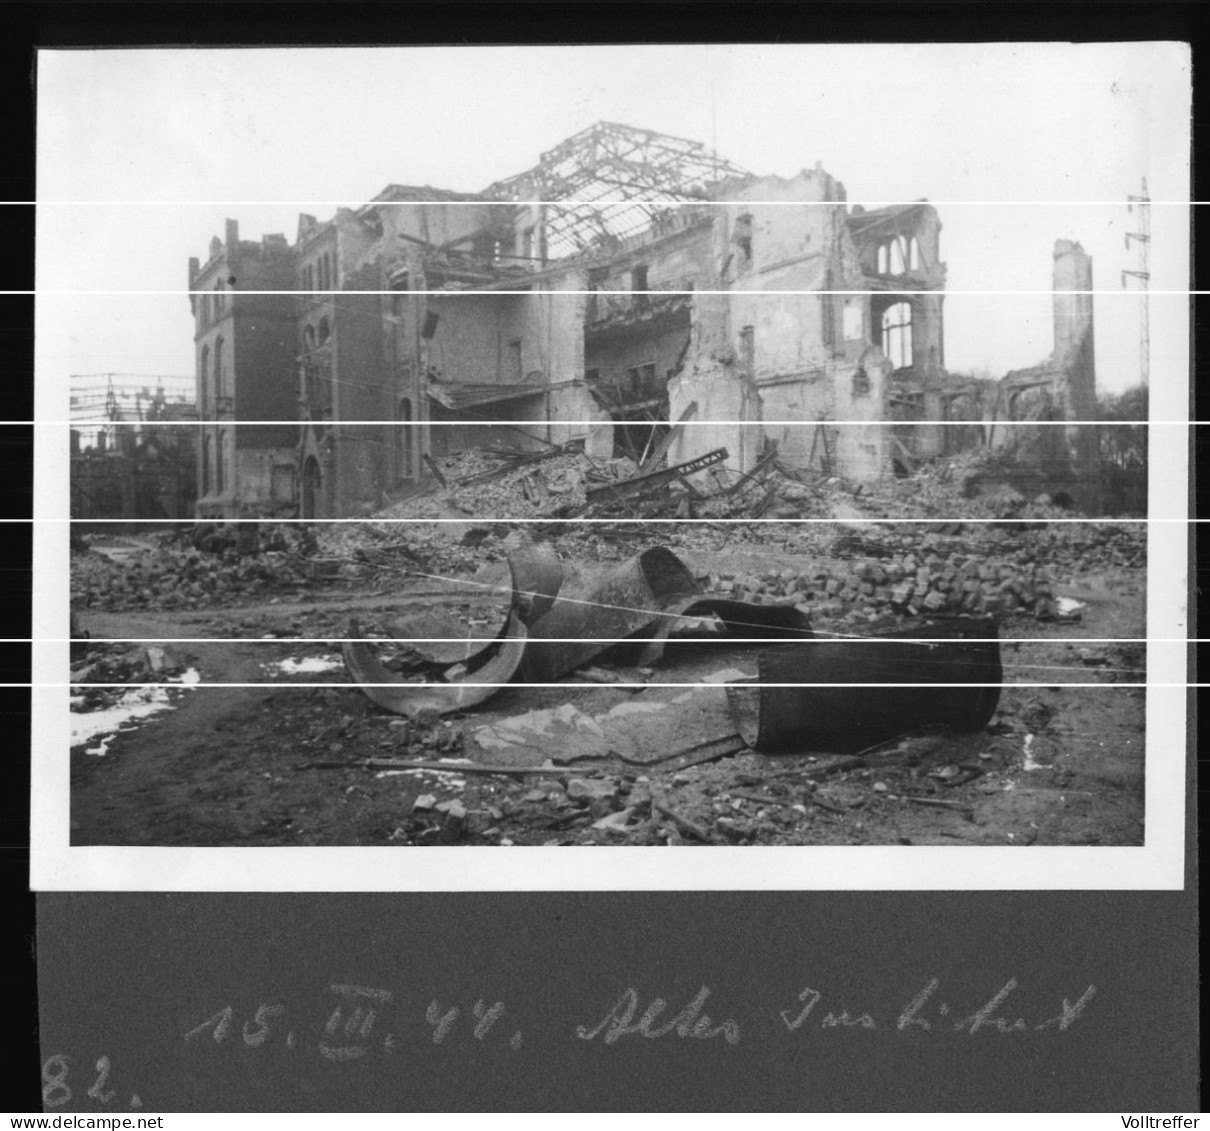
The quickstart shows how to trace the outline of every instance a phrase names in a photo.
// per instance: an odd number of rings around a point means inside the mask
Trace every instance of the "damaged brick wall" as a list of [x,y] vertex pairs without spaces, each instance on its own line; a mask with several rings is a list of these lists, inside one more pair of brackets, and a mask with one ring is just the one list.
[[247,508],[256,509],[273,506],[272,475],[267,481],[258,471],[267,462],[273,466],[294,443],[294,428],[278,423],[298,418],[294,376],[295,304],[292,294],[258,293],[293,290],[295,254],[283,235],[266,235],[260,242],[240,240],[238,222],[227,220],[224,240],[213,239],[206,265],[190,260],[190,290],[204,293],[190,296],[195,317],[199,419],[198,514],[235,518]]

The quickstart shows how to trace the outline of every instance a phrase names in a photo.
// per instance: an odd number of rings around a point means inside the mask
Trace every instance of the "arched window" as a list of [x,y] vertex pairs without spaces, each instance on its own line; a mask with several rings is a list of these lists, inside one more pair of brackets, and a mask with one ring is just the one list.
[[877,248],[877,262],[876,269],[878,274],[886,274],[888,269],[888,249],[887,245],[883,244]]
[[225,312],[225,307],[222,283],[220,279],[215,285],[214,289],[215,293],[214,297],[215,311],[215,315],[216,319],[221,318]]
[[205,435],[203,439],[202,454],[202,488],[201,493],[205,495],[210,494],[213,439],[210,435]]
[[214,396],[219,397],[225,397],[223,357],[224,340],[221,336],[215,341],[214,364]]
[[912,320],[912,308],[910,303],[904,301],[895,303],[883,312],[881,322],[881,349],[895,369],[909,368],[913,363]]
[[320,493],[322,482],[320,467],[314,456],[310,456],[304,462],[302,474],[302,517],[307,520],[317,517],[321,497]]
[[322,258],[324,283],[322,288],[326,291],[333,289],[333,276],[331,259],[329,253],[324,253]]
[[921,265],[919,244],[917,239],[913,237],[910,242],[909,249],[909,266],[912,271],[916,271],[920,269]]
[[327,343],[330,337],[330,327],[327,317],[321,319],[318,330],[318,344],[322,346]]
[[305,352],[310,353],[316,348],[316,338],[314,326],[308,325],[304,329],[304,344]]

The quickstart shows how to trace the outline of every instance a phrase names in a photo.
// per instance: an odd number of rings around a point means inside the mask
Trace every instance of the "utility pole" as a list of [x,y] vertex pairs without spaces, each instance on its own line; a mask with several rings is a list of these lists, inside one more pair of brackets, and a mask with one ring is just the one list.
[[1122,270],[1122,287],[1127,290],[1128,278],[1138,278],[1142,294],[1140,317],[1140,370],[1142,386],[1147,387],[1149,383],[1150,332],[1149,325],[1149,251],[1151,239],[1150,224],[1150,202],[1146,179],[1143,178],[1141,195],[1127,195],[1127,212],[1133,214],[1137,204],[1138,212],[1138,231],[1125,233],[1125,247],[1128,252],[1137,246],[1138,268]]

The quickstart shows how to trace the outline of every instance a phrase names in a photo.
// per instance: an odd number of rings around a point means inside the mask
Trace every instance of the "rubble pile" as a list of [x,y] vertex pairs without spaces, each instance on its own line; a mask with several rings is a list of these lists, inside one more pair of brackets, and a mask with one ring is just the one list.
[[768,550],[771,559],[788,554],[809,559],[812,565],[704,574],[707,590],[758,603],[813,603],[813,613],[837,614],[836,604],[849,608],[888,608],[909,613],[968,612],[1031,613],[1045,619],[1051,615],[1055,586],[1076,584],[1092,575],[1132,574],[1146,566],[1146,532],[1135,524],[1077,523],[999,526],[968,523],[923,526],[862,523],[859,530],[828,523],[794,527],[790,533],[776,524],[652,527],[637,523],[571,529],[561,524],[535,530],[534,537],[547,537],[568,556],[620,557],[654,544],[692,553]]
[[[526,539],[549,541],[567,559],[598,562],[617,561],[656,545],[691,554],[701,561],[733,551],[771,559],[769,568],[728,569],[709,564],[698,573],[704,592],[760,604],[799,606],[816,621],[965,613],[1057,619],[1057,587],[1077,584],[1091,576],[1110,577],[1116,572],[1138,584],[1136,572],[1146,564],[1145,532],[1129,524],[1079,523],[1000,526],[950,522],[942,528],[862,523],[858,531],[843,525],[815,524],[786,528],[773,523],[655,526],[637,521],[586,525],[556,522],[529,525],[520,530],[500,522],[453,529],[424,525],[362,524],[331,527],[321,537],[324,552],[361,565],[380,582],[425,577],[467,577],[491,563],[500,563]],[[785,555],[807,560],[787,566]]]
[[249,525],[241,548],[238,532],[188,528],[152,539],[93,539],[82,549],[73,550],[71,564],[71,606],[109,611],[140,608],[193,609],[222,605],[234,600],[283,588],[305,589],[338,573],[338,565],[314,556],[315,541],[313,533],[284,525],[254,531]]
[[507,524],[474,524],[401,523],[368,521],[354,524],[336,524],[324,527],[319,536],[323,559],[340,563],[342,576],[367,579],[386,584],[430,577],[437,578],[469,575],[485,563],[503,561],[522,535],[515,534]]
[[1049,520],[1074,516],[1044,494],[1029,500],[996,477],[1012,475],[1002,458],[978,450],[923,463],[912,476],[869,485],[785,465],[771,449],[743,476],[718,464],[685,476],[650,470],[643,474],[630,458],[592,459],[575,442],[533,454],[482,449],[460,452],[434,465],[437,475],[421,491],[383,511],[378,517],[390,519],[425,519],[488,515],[494,518],[692,518],[707,519],[766,518],[828,518],[841,509],[851,517],[932,518],[962,514],[968,518]]
[[436,465],[445,483],[430,482],[429,489],[384,510],[377,517],[387,519],[427,519],[451,517],[451,511],[467,516],[486,515],[501,519],[547,517],[568,514],[585,506],[585,492],[589,487],[628,479],[638,471],[629,459],[591,460],[576,444],[536,453],[498,452],[483,449],[459,452]]
[[858,559],[805,573],[789,570],[760,574],[722,575],[710,578],[709,590],[735,599],[761,604],[795,604],[810,616],[831,618],[892,612],[913,616],[946,613],[1029,613],[1042,620],[1057,618],[1053,568],[1033,561],[991,560],[952,555],[907,553],[884,562],[874,559]]
[[[842,530],[827,540],[826,556],[813,568],[719,573],[708,578],[708,590],[755,603],[800,605],[814,619],[860,616],[871,621],[889,613],[912,616],[951,613],[1029,615],[1044,621],[1059,617],[1056,587],[1076,583],[1089,575],[1142,569],[1146,559],[1146,531],[1128,525],[1070,524],[1024,529],[1018,526],[1008,530],[976,524],[950,524],[959,534],[946,534],[897,526],[863,528],[860,533]],[[748,537],[760,538],[760,528],[755,526]]]
[[866,488],[853,488],[858,505],[875,509],[886,517],[942,517],[960,514],[968,518],[1045,520],[1077,517],[1071,510],[1055,505],[1049,495],[1042,494],[1029,499],[1001,480],[1011,479],[1016,469],[1012,460],[981,449],[973,449],[947,457],[940,457],[920,465],[911,476]]

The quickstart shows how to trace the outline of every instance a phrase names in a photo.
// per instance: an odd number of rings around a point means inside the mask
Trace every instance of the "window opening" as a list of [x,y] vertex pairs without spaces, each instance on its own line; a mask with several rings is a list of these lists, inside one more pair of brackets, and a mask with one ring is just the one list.
[[912,316],[911,304],[907,302],[898,302],[887,308],[882,314],[881,327],[882,337],[881,348],[895,369],[907,368],[913,364]]
[[214,392],[216,398],[225,396],[224,381],[223,358],[224,339],[220,336],[215,342],[214,363]]
[[842,314],[843,322],[843,336],[846,341],[861,340],[864,336],[864,323],[863,310],[860,301],[849,301],[844,305]]
[[321,474],[318,462],[315,457],[309,456],[304,463],[302,478],[302,517],[306,519],[312,519],[317,517],[317,509],[321,484]]
[[895,275],[903,274],[905,269],[902,240],[897,238],[890,244],[889,255],[889,273]]
[[755,332],[753,326],[744,326],[741,331],[740,338],[740,361],[741,371],[744,376],[751,377],[755,371]]
[[202,413],[203,420],[208,414],[210,391],[207,387],[210,375],[210,350],[207,346],[202,349],[200,360],[200,374]]

